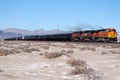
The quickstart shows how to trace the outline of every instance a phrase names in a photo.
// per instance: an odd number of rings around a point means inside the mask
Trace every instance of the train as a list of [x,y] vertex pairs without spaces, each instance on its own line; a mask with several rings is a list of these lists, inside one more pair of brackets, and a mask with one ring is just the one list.
[[58,34],[54,34],[40,35],[36,35],[22,36],[16,37],[6,38],[3,40],[32,40],[36,41],[34,40],[41,41],[82,41],[80,42],[85,41],[90,41],[95,42],[99,41],[108,42],[117,42],[118,39],[117,38],[118,34],[115,28],[108,28],[104,29],[92,30],[75,31],[70,33]]

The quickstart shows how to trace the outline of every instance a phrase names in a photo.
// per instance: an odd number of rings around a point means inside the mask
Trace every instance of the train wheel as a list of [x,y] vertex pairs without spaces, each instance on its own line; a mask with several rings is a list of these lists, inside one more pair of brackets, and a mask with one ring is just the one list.
[[83,39],[81,36],[79,39],[80,43]]
[[79,41],[77,38],[72,38],[71,40],[74,42]]

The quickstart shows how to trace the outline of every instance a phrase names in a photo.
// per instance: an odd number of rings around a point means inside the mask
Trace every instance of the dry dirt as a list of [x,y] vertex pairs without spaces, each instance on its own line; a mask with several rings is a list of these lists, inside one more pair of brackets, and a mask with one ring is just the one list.
[[[44,42],[36,41],[38,42],[26,41],[0,41],[0,80],[120,80],[120,46],[114,46],[106,44],[93,44],[89,43],[89,44],[80,43],[60,42]],[[82,65],[86,64],[84,69],[88,69],[87,72],[83,71],[81,73],[81,63],[78,61],[81,60],[83,64]],[[73,63],[73,59],[76,59],[76,63]],[[74,64],[75,66],[71,65]],[[70,64],[67,63],[72,63]],[[90,70],[95,70],[93,71]]]

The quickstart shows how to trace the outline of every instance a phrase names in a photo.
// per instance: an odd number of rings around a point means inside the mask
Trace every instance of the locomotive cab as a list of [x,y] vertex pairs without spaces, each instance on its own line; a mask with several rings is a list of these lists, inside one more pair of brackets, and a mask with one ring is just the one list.
[[117,34],[116,29],[112,28],[108,28],[106,31],[108,32],[108,39],[111,41],[117,41]]

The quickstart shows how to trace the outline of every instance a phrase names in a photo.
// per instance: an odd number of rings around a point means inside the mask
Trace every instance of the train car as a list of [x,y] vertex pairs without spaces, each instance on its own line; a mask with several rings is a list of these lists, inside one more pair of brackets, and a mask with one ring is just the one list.
[[58,34],[48,35],[48,39],[50,40],[61,41],[67,41],[71,40],[72,33],[71,35],[71,33],[67,33],[65,34]]
[[6,38],[3,40],[18,40],[18,37],[12,37],[10,38]]
[[35,37],[36,40],[40,40],[45,41],[49,40],[48,35],[39,35]]
[[23,40],[22,37],[24,36],[21,36],[17,37],[17,40]]
[[36,35],[30,35],[28,36],[22,36],[22,40],[36,40]]

